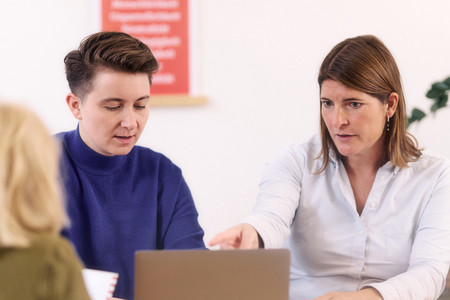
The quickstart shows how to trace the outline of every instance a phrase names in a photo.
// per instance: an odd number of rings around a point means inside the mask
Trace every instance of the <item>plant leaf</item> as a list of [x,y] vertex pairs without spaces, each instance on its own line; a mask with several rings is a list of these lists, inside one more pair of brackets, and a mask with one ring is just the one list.
[[419,121],[427,115],[421,110],[416,108],[415,107],[412,111],[412,113],[411,117]]
[[[430,108],[430,112],[434,114],[438,110],[448,105],[448,101],[449,95],[448,91],[450,90],[450,77],[448,77],[441,82],[436,82],[432,84],[430,89],[426,92],[426,97],[432,100],[433,102]],[[411,117],[408,118],[407,122],[407,128],[412,122],[417,122],[424,118],[427,115],[419,109],[414,108],[412,112]]]
[[446,106],[448,101],[448,96],[447,94],[444,94],[440,95],[437,99],[436,103],[437,103],[438,108],[441,108]]
[[439,91],[444,92],[449,89],[450,89],[450,86],[446,84],[448,83],[442,82],[437,82],[432,85],[432,89],[441,90]]
[[409,127],[412,123],[417,122],[418,122],[423,119],[426,115],[422,110],[415,108],[412,111],[411,115],[408,119],[407,127]]
[[448,77],[448,78],[444,80],[444,84],[445,82],[450,88],[450,77]]
[[430,112],[433,113],[435,113],[439,108],[437,102],[434,102],[430,108]]
[[434,99],[436,98],[444,92],[440,90],[432,87],[427,93],[426,96],[427,98]]
[[[426,97],[432,99],[434,99],[445,93],[446,91],[450,89],[450,85],[445,81],[441,82],[437,82],[433,83],[429,91],[427,92]],[[450,78],[446,78],[449,79],[450,81]]]
[[448,99],[448,95],[444,93],[438,96],[433,104],[430,109],[431,112],[434,113],[439,109],[444,107],[447,106]]

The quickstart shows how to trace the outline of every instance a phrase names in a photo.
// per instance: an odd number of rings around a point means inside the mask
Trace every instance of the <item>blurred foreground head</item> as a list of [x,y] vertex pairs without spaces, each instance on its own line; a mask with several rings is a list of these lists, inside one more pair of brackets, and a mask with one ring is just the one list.
[[56,140],[52,137],[44,124],[36,114],[26,108],[11,104],[0,102],[0,235],[0,247],[26,247],[36,233],[49,233],[58,234],[63,226],[67,223],[67,219],[62,201],[59,180],[59,152]]

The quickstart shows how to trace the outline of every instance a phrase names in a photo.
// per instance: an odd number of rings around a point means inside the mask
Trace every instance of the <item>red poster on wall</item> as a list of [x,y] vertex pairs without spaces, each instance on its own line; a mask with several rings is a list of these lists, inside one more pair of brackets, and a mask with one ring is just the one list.
[[120,31],[125,32],[139,39],[148,45],[157,59],[160,65],[160,69],[153,77],[152,94],[190,94],[189,29],[189,0],[102,0],[101,8],[102,14],[101,26],[103,31]]

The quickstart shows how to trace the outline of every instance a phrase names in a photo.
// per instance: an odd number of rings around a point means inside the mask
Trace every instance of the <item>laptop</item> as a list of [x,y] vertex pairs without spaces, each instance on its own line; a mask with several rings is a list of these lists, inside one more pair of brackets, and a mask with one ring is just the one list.
[[259,249],[257,250],[149,250],[135,252],[135,300],[212,300],[288,300],[290,255],[289,250],[285,249]]

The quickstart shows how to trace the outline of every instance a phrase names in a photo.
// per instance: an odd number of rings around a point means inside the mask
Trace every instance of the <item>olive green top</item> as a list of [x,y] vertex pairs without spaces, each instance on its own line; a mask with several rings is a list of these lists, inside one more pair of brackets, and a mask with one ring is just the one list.
[[72,300],[81,300],[90,299],[84,283],[81,271],[82,266],[71,244],[65,239],[59,236],[55,236],[44,234],[34,239],[30,247],[26,248],[0,248],[0,300],[22,299],[27,300],[41,299],[50,300],[57,299]]

